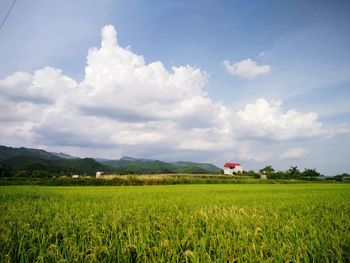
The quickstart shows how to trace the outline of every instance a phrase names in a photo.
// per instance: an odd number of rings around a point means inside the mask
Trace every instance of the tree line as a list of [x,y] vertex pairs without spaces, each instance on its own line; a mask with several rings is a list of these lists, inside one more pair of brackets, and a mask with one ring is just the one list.
[[[315,169],[307,168],[306,168],[302,171],[301,172],[297,166],[292,166],[288,169],[284,171],[277,171],[271,166],[273,165],[268,165],[256,172],[254,170],[244,171],[242,175],[256,178],[260,178],[265,175],[267,179],[304,179],[302,178],[309,179],[313,179],[322,178],[323,176],[322,174]],[[346,173],[342,173],[329,178],[337,180],[343,180],[343,178],[349,178],[350,174]]]
[[[253,178],[260,178],[264,176],[268,179],[313,179],[322,178],[323,175],[315,169],[306,168],[302,171],[299,170],[297,166],[291,166],[288,170],[282,171],[277,171],[270,165],[268,165],[263,168],[258,170],[258,172],[253,170],[245,171],[241,175]],[[89,175],[83,172],[78,169],[74,169],[70,167],[65,169],[61,169],[56,171],[51,171],[39,169],[23,169],[14,171],[5,165],[0,163],[0,178],[12,177],[23,178],[52,178],[66,176],[71,176],[72,174]],[[345,178],[350,178],[350,174],[346,173],[342,173],[329,178],[341,181]],[[135,171],[131,169],[132,170],[123,170],[123,174],[136,174]],[[161,174],[163,172],[159,171],[157,172]]]

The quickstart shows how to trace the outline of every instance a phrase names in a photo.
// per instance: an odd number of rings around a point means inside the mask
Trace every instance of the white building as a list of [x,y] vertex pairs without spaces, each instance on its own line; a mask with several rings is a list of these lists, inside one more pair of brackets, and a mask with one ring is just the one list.
[[104,172],[102,171],[97,171],[96,174],[96,178],[98,178],[102,176],[103,176]]
[[239,173],[243,173],[243,167],[238,163],[225,163],[224,166],[224,174],[232,175],[235,174]]
[[79,178],[79,175],[76,174],[71,176],[73,177],[71,178],[75,178],[75,179]]

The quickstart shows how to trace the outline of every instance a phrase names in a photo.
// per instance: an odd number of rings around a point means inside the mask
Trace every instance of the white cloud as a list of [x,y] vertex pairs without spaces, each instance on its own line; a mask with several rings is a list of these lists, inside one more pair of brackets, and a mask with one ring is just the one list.
[[255,150],[254,153],[247,144],[241,144],[239,148],[238,149],[237,155],[239,156],[239,159],[247,161],[263,162],[269,160],[271,157],[271,153],[264,151],[259,151]]
[[[227,132],[224,128],[214,127],[210,128],[196,128],[186,131],[181,137],[183,138],[180,142],[176,147],[177,149],[184,150],[198,150],[213,151],[220,150],[222,151],[227,150],[231,150],[239,144],[232,138],[231,134]],[[227,119],[222,119],[222,122],[227,122]]]
[[350,135],[350,124],[347,123],[343,123],[333,128],[328,132],[327,137],[330,138],[335,137],[333,136],[344,135]]
[[[115,30],[113,26],[105,26],[102,31],[102,44],[100,49],[90,49],[87,59],[86,75],[84,81],[80,84],[79,105],[86,114],[93,115],[101,115],[101,111],[111,118],[124,120],[129,119],[134,120],[160,120],[189,118],[198,117],[200,112],[206,116],[205,122],[212,122],[215,112],[220,110],[220,106],[212,102],[203,89],[207,79],[206,74],[199,69],[188,66],[173,67],[171,72],[167,71],[159,61],[146,64],[143,57],[135,54],[130,50],[120,47],[117,43]],[[196,125],[196,121],[192,121],[192,125]]]
[[7,97],[10,101],[39,103],[48,104],[52,103],[59,98],[65,95],[68,91],[77,87],[77,83],[72,79],[63,75],[59,69],[48,67],[38,70],[32,75],[25,72],[17,72],[0,81],[0,96]]
[[349,135],[350,133],[350,124],[342,123],[344,124],[339,125],[336,130],[336,134],[342,134]]
[[228,72],[233,75],[236,75],[245,78],[251,78],[249,79],[255,78],[260,75],[270,73],[271,69],[272,68],[268,65],[264,65],[260,66],[254,61],[249,58],[248,59],[240,61],[240,62],[233,63],[233,64],[227,60],[224,61],[223,64]]
[[[32,74],[22,72],[18,72],[0,81],[0,103],[1,117],[12,121],[27,122],[21,133],[27,135],[22,137],[31,138],[32,142],[49,145],[60,145],[66,147],[83,146],[90,147],[111,147],[119,145],[146,145],[159,144],[166,148],[177,148],[186,136],[200,140],[207,136],[205,131],[211,129],[210,134],[215,137],[224,133],[227,125],[223,119],[227,114],[226,107],[211,100],[203,88],[207,80],[206,73],[197,68],[189,66],[172,67],[172,71],[166,70],[162,63],[158,61],[146,64],[143,57],[133,53],[130,49],[118,46],[117,33],[112,25],[102,28],[102,38],[101,47],[89,49],[85,77],[80,84],[62,74],[60,70],[48,67],[36,71]],[[10,128],[5,128],[2,133],[7,135]]]
[[312,152],[308,149],[300,147],[295,147],[297,148],[291,148],[289,149],[285,152],[278,158],[282,159],[301,159],[305,157],[311,153]]
[[262,98],[258,98],[255,103],[246,105],[244,109],[237,112],[234,124],[238,133],[243,137],[260,138],[274,140],[287,140],[297,138],[304,138],[324,135],[324,132],[321,127],[322,126],[320,122],[318,122],[318,117],[316,113],[303,113],[292,109],[285,112],[282,107],[282,102],[278,101],[276,102],[272,101],[270,102]]
[[[181,152],[185,153],[198,151],[231,153],[243,160],[263,161],[271,155],[256,149],[253,153],[249,147],[249,139],[289,140],[321,135],[323,131],[315,113],[304,113],[293,110],[283,111],[281,102],[270,102],[261,98],[252,104],[248,104],[243,110],[235,112],[229,107],[210,98],[204,88],[207,81],[207,74],[200,69],[189,66],[180,66],[167,70],[159,60],[147,64],[142,56],[135,54],[128,48],[123,48],[118,44],[117,33],[112,25],[103,28],[101,47],[89,49],[83,82],[79,83],[66,76],[58,69],[46,67],[33,73],[19,72],[0,80],[0,121],[2,125],[0,132],[0,144],[32,146],[42,145],[48,147],[73,149],[77,155],[77,148],[94,149],[100,154],[104,149],[117,150],[119,154],[127,154],[130,149],[138,148],[137,152],[170,153]],[[82,155],[86,156],[86,151],[82,150]]]

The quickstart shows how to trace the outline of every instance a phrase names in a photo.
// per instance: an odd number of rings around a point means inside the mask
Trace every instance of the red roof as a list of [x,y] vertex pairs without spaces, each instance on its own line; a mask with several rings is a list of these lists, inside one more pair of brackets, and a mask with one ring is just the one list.
[[224,167],[231,168],[235,168],[237,166],[242,166],[238,163],[226,163],[225,162]]

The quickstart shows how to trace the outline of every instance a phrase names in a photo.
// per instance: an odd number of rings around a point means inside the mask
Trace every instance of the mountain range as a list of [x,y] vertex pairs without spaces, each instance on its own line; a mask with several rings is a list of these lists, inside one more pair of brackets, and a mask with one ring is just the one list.
[[147,174],[182,173],[197,174],[220,173],[221,170],[217,167],[208,163],[182,162],[165,162],[157,160],[145,159],[138,159],[125,156],[120,159],[114,160],[99,158],[81,158],[62,153],[47,152],[41,149],[31,149],[22,147],[16,148],[4,146],[0,146],[0,176],[34,176],[45,177],[53,175],[66,175],[77,174],[94,176],[97,171],[103,171],[107,173],[128,174]]

